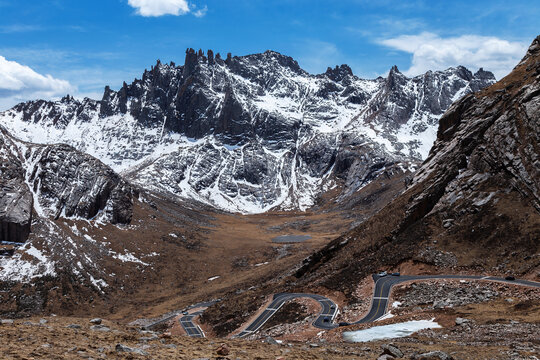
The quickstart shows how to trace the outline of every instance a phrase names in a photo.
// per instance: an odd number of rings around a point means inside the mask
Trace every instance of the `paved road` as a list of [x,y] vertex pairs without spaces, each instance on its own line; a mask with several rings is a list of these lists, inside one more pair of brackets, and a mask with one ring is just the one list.
[[475,280],[494,281],[517,285],[535,287],[540,288],[540,283],[526,280],[507,280],[503,278],[484,276],[450,275],[419,275],[411,276],[407,275],[403,276],[393,276],[389,275],[384,277],[380,277],[374,274],[375,287],[372,301],[372,305],[368,314],[363,318],[353,324],[373,322],[385,315],[388,304],[388,300],[391,289],[395,285],[409,281],[417,281],[433,279],[446,279],[469,280]]
[[[186,309],[185,314],[179,320],[182,327],[184,329],[188,336],[201,338],[205,337],[205,335],[201,328],[197,325],[193,323],[193,319],[198,316],[202,314],[207,308],[216,303],[216,301],[210,301],[212,302],[197,303],[199,304],[192,305]],[[195,312],[190,312],[191,309],[200,309]]]
[[205,310],[201,310],[196,312],[185,315],[180,319],[180,323],[183,328],[186,332],[188,336],[201,338],[205,337],[204,333],[200,327],[198,325],[194,324],[192,320],[197,316],[201,315],[204,311]]
[[[373,322],[379,319],[385,315],[388,305],[388,301],[392,287],[398,284],[410,281],[419,281],[433,279],[442,279],[475,280],[500,282],[515,285],[527,286],[540,288],[540,283],[538,282],[523,280],[507,280],[503,278],[484,276],[450,275],[426,275],[382,276],[374,275],[375,286],[370,310],[365,317],[349,325]],[[318,301],[322,308],[322,310],[317,318],[312,325],[321,329],[332,329],[339,326],[332,322],[338,313],[338,306],[332,300],[320,295],[296,293],[281,293],[274,295],[272,302],[267,306],[261,314],[242,331],[233,337],[245,337],[257,331],[288,301],[297,298],[310,298]],[[199,327],[193,324],[191,320],[197,315],[204,312],[204,308],[196,313],[182,317],[181,323],[188,335],[198,337],[204,337],[204,334]],[[191,306],[193,308],[202,306]]]
[[282,307],[285,302],[297,298],[310,298],[318,301],[322,308],[322,310],[318,317],[313,324],[318,327],[323,328],[333,328],[332,322],[338,312],[338,307],[333,301],[323,296],[311,294],[291,293],[283,293],[279,294],[275,294],[271,303],[260,315],[241,332],[234,337],[244,337],[257,331]]

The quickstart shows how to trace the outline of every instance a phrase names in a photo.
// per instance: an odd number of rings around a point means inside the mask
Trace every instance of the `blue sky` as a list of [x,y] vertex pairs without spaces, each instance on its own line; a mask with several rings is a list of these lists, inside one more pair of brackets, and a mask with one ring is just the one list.
[[409,76],[431,69],[441,69],[462,64],[474,71],[481,66],[496,73],[497,77],[504,76],[521,57],[532,39],[540,33],[540,1],[471,1],[301,0],[81,0],[0,0],[0,111],[19,101],[40,97],[53,98],[68,92],[77,96],[100,97],[105,84],[117,89],[124,80],[129,82],[160,59],[165,62],[173,61],[182,65],[186,47],[210,49],[223,54],[243,55],[272,49],[294,57],[305,70],[314,73],[323,72],[329,66],[346,63],[361,77],[373,78],[385,74],[394,63]]

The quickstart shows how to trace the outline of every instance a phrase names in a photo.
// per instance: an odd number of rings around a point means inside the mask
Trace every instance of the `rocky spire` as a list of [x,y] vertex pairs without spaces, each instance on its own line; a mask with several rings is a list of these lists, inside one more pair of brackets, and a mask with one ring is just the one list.
[[212,50],[208,50],[207,52],[208,62],[209,65],[213,65],[214,63],[214,54]]
[[338,82],[342,80],[347,76],[352,76],[353,74],[352,70],[348,65],[344,64],[343,65],[337,66],[333,69],[329,66],[325,74],[331,79]]
[[[128,86],[126,82],[124,80],[122,88],[118,91],[118,103],[119,109],[122,113],[126,113],[127,111],[128,88]],[[159,64],[159,59],[158,62]]]
[[494,75],[492,72],[488,71],[486,71],[481,67],[474,75],[475,78],[483,80],[491,80],[495,81],[496,80]]
[[186,55],[183,73],[184,78],[186,78],[190,76],[193,72],[198,63],[198,57],[194,49],[190,48],[186,50]]
[[392,90],[396,88],[398,85],[403,84],[406,79],[406,78],[399,70],[397,66],[398,65],[394,65],[390,70],[389,74],[386,80],[386,87],[388,90]]

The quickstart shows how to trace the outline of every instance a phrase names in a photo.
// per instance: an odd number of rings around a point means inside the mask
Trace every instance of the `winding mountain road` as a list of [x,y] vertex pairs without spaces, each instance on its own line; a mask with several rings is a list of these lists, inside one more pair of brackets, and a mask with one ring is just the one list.
[[320,328],[325,328],[326,324],[330,325],[332,321],[338,313],[338,307],[332,300],[320,295],[296,293],[282,293],[274,295],[273,300],[259,316],[242,331],[234,337],[245,337],[259,330],[287,301],[297,298],[310,298],[316,300],[322,306],[322,310],[318,318],[314,321],[313,325]]
[[[369,312],[361,319],[348,325],[373,322],[379,319],[385,315],[392,287],[398,284],[413,281],[420,281],[437,279],[473,280],[499,282],[514,285],[526,286],[540,288],[540,283],[526,280],[508,280],[504,278],[485,276],[461,275],[413,275],[395,276],[389,275],[385,276],[373,275],[375,283],[371,306]],[[274,295],[272,302],[266,307],[262,313],[238,334],[233,337],[240,338],[245,337],[258,331],[287,301],[298,298],[310,298],[320,303],[322,309],[317,318],[312,324],[315,327],[326,330],[338,327],[333,321],[338,313],[338,306],[331,300],[323,296],[314,294],[292,293],[280,293]],[[179,320],[189,336],[200,337],[204,337],[204,334],[197,325],[193,324],[192,319],[196,316],[201,314],[206,309],[202,309],[197,312],[192,314],[186,315]]]
[[205,310],[199,310],[199,311],[185,315],[184,316],[180,318],[180,323],[182,327],[188,336],[201,338],[205,337],[204,333],[201,328],[197,325],[193,323],[193,319],[198,316],[202,314]]
[[[186,310],[182,316],[179,321],[182,327],[188,336],[193,337],[204,338],[205,335],[201,328],[193,322],[194,318],[200,315],[210,306],[216,303],[216,301],[211,301],[209,302],[205,302],[196,304],[191,306]],[[199,309],[193,313],[189,311],[193,309]]]

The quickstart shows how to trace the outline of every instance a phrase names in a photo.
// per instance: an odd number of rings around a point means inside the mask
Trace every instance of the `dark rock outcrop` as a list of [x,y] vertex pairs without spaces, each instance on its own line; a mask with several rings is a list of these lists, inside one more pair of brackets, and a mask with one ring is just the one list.
[[40,146],[26,152],[26,162],[34,165],[28,178],[29,183],[35,193],[39,194],[38,201],[41,207],[50,211],[54,218],[65,217],[81,217],[85,219],[92,219],[102,211],[111,223],[130,223],[132,214],[132,189],[118,174],[95,158],[81,153],[67,145],[54,145],[52,146]]
[[41,216],[50,217],[56,219],[60,217],[78,217],[91,220],[102,212],[103,219],[112,223],[130,223],[132,215],[132,187],[110,168],[91,156],[80,152],[67,145],[39,145],[21,142],[10,135],[4,128],[0,127],[0,241],[24,242],[29,235],[33,208]]
[[25,175],[20,161],[17,156],[13,154],[12,150],[15,146],[11,139],[3,136],[3,130],[0,126],[0,241],[23,243],[29,237],[32,216],[33,200],[32,195],[25,181]]
[[21,243],[26,241],[30,233],[33,200],[32,196],[25,183],[14,181],[0,183],[0,241]]
[[339,82],[349,76],[353,76],[353,74],[352,70],[348,65],[344,64],[340,66],[337,66],[333,69],[329,67],[326,72],[325,75],[327,76],[334,81]]

